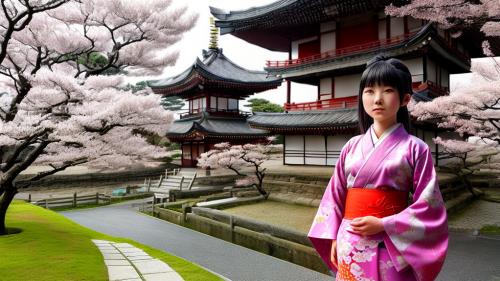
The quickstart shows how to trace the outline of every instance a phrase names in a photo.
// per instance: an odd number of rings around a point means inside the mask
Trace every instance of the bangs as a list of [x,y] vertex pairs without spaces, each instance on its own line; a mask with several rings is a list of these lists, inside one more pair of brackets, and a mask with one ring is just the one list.
[[365,70],[362,75],[360,83],[360,90],[362,90],[366,87],[381,86],[389,86],[395,88],[399,91],[404,91],[404,89],[402,81],[406,81],[405,80],[394,66],[389,64],[384,61],[378,61]]

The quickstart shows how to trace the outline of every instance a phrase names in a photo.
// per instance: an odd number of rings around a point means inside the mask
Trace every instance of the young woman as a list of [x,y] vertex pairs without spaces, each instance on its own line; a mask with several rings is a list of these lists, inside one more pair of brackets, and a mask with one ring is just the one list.
[[412,91],[411,82],[411,75],[407,67],[399,60],[376,57],[367,64],[360,83],[358,113],[361,134],[350,139],[343,147],[332,177],[327,187],[308,236],[321,257],[330,268],[337,273],[336,280],[390,281],[407,280],[430,281],[436,278],[443,264],[446,255],[448,243],[448,233],[446,212],[438,184],[430,149],[425,142],[409,134],[409,114],[406,106],[410,100]]

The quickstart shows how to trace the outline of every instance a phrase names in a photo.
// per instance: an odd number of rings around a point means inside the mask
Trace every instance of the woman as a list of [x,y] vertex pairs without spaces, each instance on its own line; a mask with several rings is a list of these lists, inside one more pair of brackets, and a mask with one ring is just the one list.
[[411,75],[407,67],[400,60],[377,57],[368,63],[360,82],[358,113],[361,134],[350,139],[343,147],[332,177],[327,187],[308,236],[321,257],[332,270],[337,272],[337,280],[388,280],[392,281],[407,280],[430,281],[436,278],[444,262],[448,244],[448,234],[446,212],[438,184],[430,149],[425,142],[409,134],[409,118],[407,106],[412,94]]

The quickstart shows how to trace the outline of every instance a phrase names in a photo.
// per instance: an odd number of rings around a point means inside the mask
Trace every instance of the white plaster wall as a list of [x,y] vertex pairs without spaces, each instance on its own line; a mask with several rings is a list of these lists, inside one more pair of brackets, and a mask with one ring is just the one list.
[[[342,148],[352,136],[353,135],[338,135],[334,136],[327,136],[327,149],[329,153],[335,152],[339,153],[335,155],[339,155]],[[337,156],[333,157],[329,156],[331,158],[327,159],[327,165],[335,165],[338,159],[338,157]]]
[[436,65],[434,61],[430,59],[427,59],[427,80],[434,82],[436,82]]
[[303,136],[301,135],[286,135],[284,136],[285,146],[285,164],[304,164],[304,160],[303,156],[288,156],[287,154],[291,153],[294,149],[293,153],[303,151],[304,147]]
[[441,86],[445,87],[449,87],[449,73],[447,69],[442,68],[441,73]]
[[320,84],[319,93],[322,94],[328,94],[332,93],[332,78],[330,77],[326,77],[328,78],[323,78],[320,80]]
[[414,58],[416,59],[404,60],[403,59],[403,63],[407,66],[409,70],[412,75],[412,81],[415,82],[422,82],[423,80],[423,59],[421,58]]
[[386,20],[380,20],[378,24],[378,36],[379,40],[386,39],[387,37],[387,35]]
[[356,96],[358,95],[360,79],[361,79],[361,73],[357,74],[342,76],[338,76],[334,78],[334,90],[335,96],[336,98],[343,97]]
[[336,33],[334,32],[329,32],[321,35],[320,46],[320,52],[323,53],[329,51],[335,50],[336,48]]
[[326,161],[326,155],[325,140],[324,136],[314,135],[305,135],[305,141],[306,155],[305,164],[310,165],[325,165]]
[[404,22],[403,18],[391,17],[390,19],[391,21],[390,26],[390,30],[391,32],[390,37],[394,37],[405,34],[404,33]]

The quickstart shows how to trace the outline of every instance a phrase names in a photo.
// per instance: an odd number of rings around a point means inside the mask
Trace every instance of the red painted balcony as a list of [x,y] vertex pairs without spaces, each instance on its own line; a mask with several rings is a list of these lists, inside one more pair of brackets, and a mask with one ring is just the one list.
[[320,61],[324,59],[330,59],[338,57],[348,56],[352,55],[382,48],[387,48],[398,44],[416,34],[416,32],[406,34],[386,39],[379,40],[366,43],[343,48],[336,49],[328,51],[318,54],[306,57],[296,59],[281,61],[267,61],[265,65],[269,68],[284,68]]
[[295,111],[318,110],[323,110],[345,108],[356,108],[358,105],[358,96],[351,96],[353,97],[348,97],[320,100],[311,102],[297,103],[285,103],[284,106],[285,111]]
[[[419,31],[415,31],[402,35],[386,39],[379,40],[353,46],[331,50],[318,54],[301,58],[282,61],[266,61],[266,68],[287,68],[316,62],[328,59],[332,59],[339,58],[381,49],[389,48],[409,39]],[[450,41],[438,36],[438,41],[447,46],[450,51],[464,60],[469,60],[470,58],[465,54],[453,47]]]

